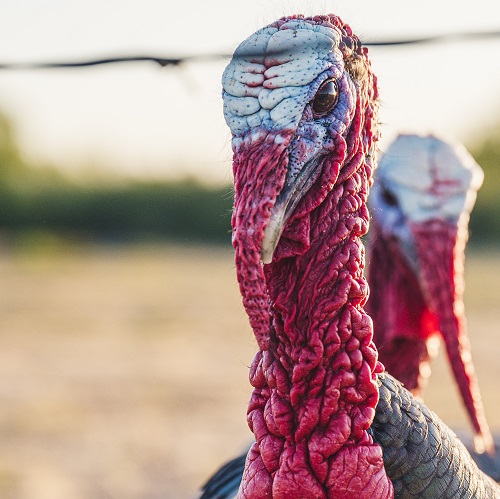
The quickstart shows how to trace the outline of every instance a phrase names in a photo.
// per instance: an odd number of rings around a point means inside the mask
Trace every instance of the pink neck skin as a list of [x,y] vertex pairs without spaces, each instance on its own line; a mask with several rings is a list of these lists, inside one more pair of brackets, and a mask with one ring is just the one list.
[[422,293],[418,277],[410,266],[398,243],[393,237],[385,237],[375,217],[371,222],[368,259],[369,263],[368,278],[371,292],[366,309],[373,321],[375,343],[379,352],[379,358],[386,370],[400,381],[415,395],[420,396],[426,385],[430,372],[429,363],[431,356],[428,346],[428,339],[439,332],[438,319],[429,308]]
[[[331,192],[318,182],[298,205],[278,247],[272,263],[264,267],[264,280],[260,282],[262,265],[256,265],[257,243],[248,241],[247,237],[255,238],[255,230],[245,229],[245,219],[251,217],[250,227],[259,226],[259,216],[252,211],[254,204],[248,201],[240,208],[238,194],[246,187],[248,179],[237,179],[234,222],[244,224],[242,232],[236,224],[234,240],[238,276],[245,306],[257,318],[257,303],[269,302],[265,312],[259,312],[266,322],[257,328],[260,349],[252,363],[250,381],[254,389],[248,408],[248,421],[257,441],[249,452],[239,494],[239,498],[393,498],[393,487],[385,472],[380,447],[375,444],[367,431],[373,419],[378,398],[375,374],[382,371],[372,339],[371,321],[363,310],[367,295],[367,285],[363,276],[364,250],[359,237],[367,232],[368,218],[366,200],[370,169],[364,162],[364,154],[347,151],[344,139],[339,139],[336,156],[323,163],[323,179],[327,170],[336,182]],[[253,177],[260,198],[269,187],[266,169],[275,170],[283,148],[251,144],[249,149],[237,151],[240,169],[244,160],[253,164],[258,151],[264,150],[269,161],[259,158],[260,174]],[[311,204],[323,188],[323,201],[311,210]],[[339,179],[339,171],[346,154],[350,161],[343,164]]]

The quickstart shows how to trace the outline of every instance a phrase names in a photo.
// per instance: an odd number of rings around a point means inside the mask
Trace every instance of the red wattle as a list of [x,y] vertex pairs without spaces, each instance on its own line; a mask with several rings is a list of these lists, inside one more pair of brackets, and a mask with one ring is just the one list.
[[283,131],[279,133],[268,132],[256,140],[246,137],[235,152],[233,166],[235,190],[234,207],[232,218],[233,238],[237,276],[245,309],[249,317],[249,321],[261,350],[267,350],[269,343],[269,329],[270,325],[269,308],[269,297],[267,292],[261,255],[262,241],[272,208],[284,184],[288,160],[286,148],[291,138],[291,132]]
[[489,438],[491,435],[486,421],[466,331],[466,322],[463,303],[463,293],[464,251],[467,235],[460,225],[452,224],[442,220],[431,220],[421,224],[412,224],[411,229],[414,237],[418,259],[422,273],[421,277],[429,305],[437,317],[452,369],[464,403],[474,428],[476,432]]

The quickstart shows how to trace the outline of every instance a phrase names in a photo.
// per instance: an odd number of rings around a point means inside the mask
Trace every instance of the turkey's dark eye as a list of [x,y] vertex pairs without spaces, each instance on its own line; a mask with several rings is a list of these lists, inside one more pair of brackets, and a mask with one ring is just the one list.
[[337,102],[338,98],[338,91],[336,83],[333,79],[331,79],[324,82],[319,88],[316,94],[312,103],[312,108],[314,113],[318,116],[322,116],[329,112],[333,108]]
[[382,197],[385,203],[390,206],[397,206],[398,204],[397,198],[390,191],[385,188],[383,188],[382,195]]

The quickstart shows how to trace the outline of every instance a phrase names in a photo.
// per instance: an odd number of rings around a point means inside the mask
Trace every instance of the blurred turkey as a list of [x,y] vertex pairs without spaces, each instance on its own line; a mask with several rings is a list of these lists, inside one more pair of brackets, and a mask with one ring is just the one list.
[[476,194],[483,181],[483,171],[462,145],[433,136],[400,135],[389,147],[379,163],[370,197],[372,219],[369,237],[369,263],[368,280],[373,291],[368,302],[367,309],[374,322],[374,340],[379,351],[379,357],[388,372],[400,381],[415,395],[421,395],[430,374],[430,360],[436,355],[439,336],[443,338],[454,376],[473,427],[475,451],[494,453],[493,440],[485,417],[467,334],[463,299],[464,285],[464,251],[468,236],[468,223],[470,214],[476,199]]

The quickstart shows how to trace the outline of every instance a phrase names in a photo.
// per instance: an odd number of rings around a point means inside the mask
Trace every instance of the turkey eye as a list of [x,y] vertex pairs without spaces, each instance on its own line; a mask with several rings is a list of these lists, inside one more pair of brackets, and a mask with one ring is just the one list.
[[390,206],[397,206],[398,202],[395,196],[390,191],[385,188],[383,188],[382,195],[382,197],[385,203]]
[[338,98],[338,93],[337,86],[334,80],[331,79],[324,82],[319,88],[316,94],[312,103],[312,108],[314,113],[319,116],[323,116],[331,110],[337,102]]

